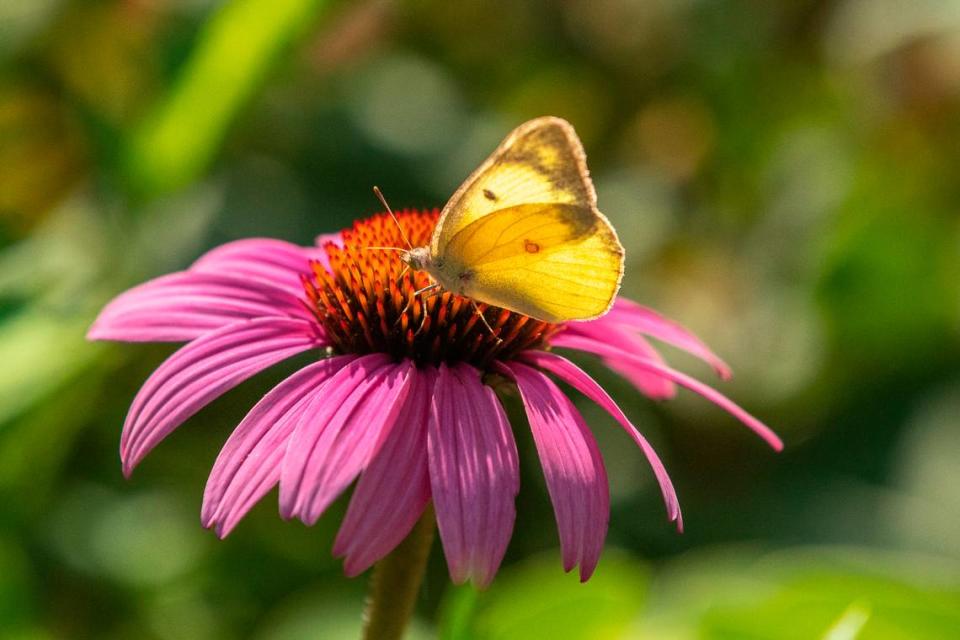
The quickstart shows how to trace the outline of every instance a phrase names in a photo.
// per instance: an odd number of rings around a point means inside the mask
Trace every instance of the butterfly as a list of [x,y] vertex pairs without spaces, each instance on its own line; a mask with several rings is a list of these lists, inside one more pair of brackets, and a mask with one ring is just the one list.
[[586,166],[584,149],[571,124],[557,117],[541,117],[522,124],[509,134],[484,163],[465,180],[443,209],[428,245],[401,252],[401,258],[410,269],[426,271],[434,282],[428,289],[444,289],[481,302],[552,323],[599,318],[610,309],[621,284],[625,252],[611,223],[596,207],[596,194]]

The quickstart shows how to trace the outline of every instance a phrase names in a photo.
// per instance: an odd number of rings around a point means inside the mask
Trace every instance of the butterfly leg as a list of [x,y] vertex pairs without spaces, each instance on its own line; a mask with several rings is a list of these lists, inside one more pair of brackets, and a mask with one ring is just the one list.
[[421,297],[422,311],[420,324],[417,330],[414,334],[415,336],[420,334],[424,327],[428,315],[427,311],[426,302],[431,298],[437,295],[439,295],[440,285],[436,283],[420,291],[428,291],[427,295]]
[[492,337],[497,341],[497,344],[500,344],[504,341],[496,335],[493,329],[487,320],[477,304],[473,299],[470,299],[470,302],[475,312],[480,318],[482,322],[489,332]]
[[406,304],[400,312],[394,324],[399,324],[404,316],[410,309],[417,296],[440,287],[438,283],[433,283],[416,291],[411,295]]

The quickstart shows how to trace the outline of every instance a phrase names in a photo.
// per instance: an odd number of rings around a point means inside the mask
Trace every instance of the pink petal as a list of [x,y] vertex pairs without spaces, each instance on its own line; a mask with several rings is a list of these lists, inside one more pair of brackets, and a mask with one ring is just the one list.
[[240,278],[248,278],[272,285],[295,295],[302,295],[301,275],[313,273],[309,264],[311,260],[319,260],[329,269],[326,252],[316,247],[302,247],[282,240],[259,238],[254,238],[231,242],[213,249],[202,256],[191,266],[190,271],[225,274]]
[[626,360],[636,366],[666,378],[697,393],[727,411],[756,433],[777,451],[782,450],[783,444],[779,437],[768,427],[720,393],[708,386],[690,377],[671,368],[622,351],[603,342],[579,336],[563,333],[551,339],[552,346],[571,348],[596,354],[601,356]]
[[280,480],[280,468],[289,437],[312,397],[321,391],[323,384],[341,368],[354,360],[356,356],[340,356],[322,360],[307,366],[280,383],[258,402],[233,432],[220,453],[209,476],[204,495],[201,519],[204,527],[216,526],[216,533],[224,538],[248,511]]
[[326,508],[357,476],[376,452],[382,430],[392,428],[410,388],[412,362],[406,361],[393,365],[385,354],[375,354],[349,364],[332,377],[324,387],[324,393],[318,395],[309,403],[290,438],[283,462],[280,483],[281,514],[285,517],[299,516],[307,525],[314,524]]
[[139,461],[168,434],[202,408],[227,391],[258,372],[284,359],[320,345],[315,325],[307,321],[287,318],[263,318],[233,324],[204,335],[183,347],[166,360],[148,379],[138,393],[128,413],[121,438],[121,457],[125,474],[129,474]]
[[321,234],[315,237],[314,243],[316,247],[323,248],[328,244],[332,244],[339,247],[343,247],[343,240],[341,232],[334,232],[336,233]]
[[300,298],[271,285],[252,280],[218,274],[186,272],[179,272],[154,279],[121,294],[104,308],[88,333],[88,339],[95,340],[144,341],[189,341],[211,331],[242,320],[267,317],[311,318]]
[[[666,364],[661,356],[646,339],[623,326],[606,323],[587,322],[587,323],[569,323],[564,331],[574,334],[614,344],[627,351],[662,364]],[[604,358],[604,364],[624,377],[645,395],[653,399],[659,400],[673,398],[676,393],[675,385],[670,381],[634,366],[628,361],[616,358]]]
[[500,365],[501,371],[515,380],[520,391],[538,452],[557,521],[565,572],[580,564],[580,581],[586,581],[592,574],[598,562],[606,534],[609,520],[609,487],[604,465],[594,438],[571,402],[550,379],[534,368],[515,362]]
[[427,435],[430,479],[440,536],[452,581],[458,584],[472,578],[478,587],[485,588],[491,581],[500,565],[512,532],[515,516],[515,498],[519,488],[519,471],[516,447],[508,421],[492,389],[482,384],[479,371],[468,365],[462,364],[452,368],[441,365],[434,391]]
[[334,555],[344,557],[345,574],[352,577],[364,571],[393,550],[413,528],[431,497],[427,461],[427,425],[436,374],[432,366],[420,370],[411,370],[411,388],[399,418],[391,429],[381,434],[383,443],[360,478],[337,536],[333,550]]
[[661,490],[666,506],[669,520],[677,522],[678,529],[682,531],[682,517],[677,496],[667,471],[651,445],[628,419],[622,411],[602,387],[586,373],[570,361],[558,355],[540,351],[527,351],[522,354],[522,360],[553,373],[588,397],[613,416],[641,449],[649,461]]
[[628,327],[686,351],[710,364],[723,379],[727,379],[732,375],[729,367],[700,340],[686,328],[651,309],[624,298],[618,298],[609,313],[594,322],[601,326],[605,324],[616,324]]

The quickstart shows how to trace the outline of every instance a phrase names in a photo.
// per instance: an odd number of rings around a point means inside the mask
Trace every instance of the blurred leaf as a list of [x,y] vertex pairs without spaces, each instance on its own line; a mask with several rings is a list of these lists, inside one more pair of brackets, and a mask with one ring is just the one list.
[[[358,127],[383,147],[408,156],[423,155],[445,149],[458,142],[458,134],[464,127],[462,98],[454,84],[438,65],[424,59],[407,55],[392,55],[376,62],[355,79],[352,111]],[[400,101],[396,100],[398,95],[406,96]]]
[[[875,182],[862,187],[849,203],[841,226],[831,238],[830,257],[826,261],[819,293],[828,310],[835,339],[849,355],[888,362],[893,358],[925,362],[931,353],[939,350],[955,314],[952,295],[956,288],[955,271],[956,259],[951,220],[929,212],[934,207],[920,202],[895,201],[910,195],[897,194]],[[892,175],[877,175],[874,180],[893,181]],[[925,209],[922,218],[915,208]]]
[[68,459],[79,433],[105,404],[100,397],[104,388],[105,370],[94,365],[73,372],[73,377],[66,385],[52,393],[53,400],[35,402],[25,414],[0,428],[0,496],[3,496],[7,514],[24,513],[34,515],[49,504],[45,497],[50,493],[56,493],[60,484],[59,473],[64,460]]
[[[351,640],[360,637],[363,623],[363,599],[359,594],[339,593],[330,592],[329,585],[314,591],[293,595],[275,610],[269,613],[265,622],[253,636],[259,640],[312,640],[319,638],[334,640]],[[434,637],[418,619],[414,618],[404,637],[408,640],[423,640]]]
[[960,630],[960,590],[916,586],[903,579],[819,569],[801,570],[783,582],[771,596],[743,606],[719,607],[708,612],[699,628],[705,638],[746,640],[752,638],[802,639],[823,637],[852,607],[869,613],[857,638],[900,640],[945,639]]
[[68,2],[56,16],[50,29],[57,37],[46,40],[44,51],[52,72],[77,105],[81,104],[87,132],[101,151],[115,151],[117,127],[126,127],[133,116],[140,114],[154,95],[159,82],[159,66],[153,42],[163,23],[164,12],[160,7],[142,3],[116,2]]
[[9,55],[43,26],[53,12],[62,4],[62,0],[32,0],[28,2],[20,2],[13,0],[6,0],[0,3],[0,58]]
[[597,639],[621,637],[643,606],[649,579],[648,569],[635,560],[607,548],[595,575],[588,582],[581,584],[575,572],[564,574],[554,553],[538,557],[501,571],[488,591],[478,594],[473,623],[473,635],[466,632],[466,613],[469,609],[471,595],[461,590],[448,600],[445,612],[444,639],[455,640],[474,637],[487,640],[527,639],[532,638]]
[[56,95],[28,82],[0,84],[0,167],[4,167],[0,174],[0,242],[6,238],[19,239],[40,222],[51,207],[65,195],[84,171],[85,144],[71,115],[57,99]]
[[216,603],[205,598],[202,590],[193,586],[184,587],[177,585],[161,590],[151,602],[146,618],[150,629],[162,640],[180,640],[187,638],[194,640],[213,640],[232,637],[220,629],[218,623],[219,617]]
[[937,390],[922,401],[907,424],[907,431],[899,445],[901,453],[894,476],[896,485],[903,491],[881,505],[884,514],[883,523],[892,543],[906,548],[960,557],[960,538],[957,534],[957,523],[960,518],[960,467],[957,463],[957,453],[960,449],[960,431],[957,427],[957,418],[960,414],[960,380]]
[[193,53],[186,63],[169,94],[135,133],[131,144],[128,170],[135,187],[149,195],[170,191],[187,184],[201,173],[216,153],[231,122],[260,86],[279,54],[305,31],[319,11],[332,3],[327,0],[235,0],[223,4],[204,28]]
[[[854,549],[795,549],[762,556],[725,547],[710,554],[699,554],[668,567],[658,584],[658,595],[642,625],[643,637],[670,638],[700,638],[722,640],[800,639],[836,637],[885,640],[944,639],[960,627],[960,581],[948,566],[926,557]],[[858,635],[840,635],[843,629],[857,630]]]
[[856,602],[845,610],[838,620],[834,622],[824,635],[822,640],[855,640],[860,634],[864,626],[870,618],[871,612],[868,608],[861,604]]
[[50,542],[64,561],[73,567],[91,575],[105,577],[127,587],[155,587],[171,582],[197,569],[210,547],[210,540],[198,523],[194,507],[178,494],[165,490],[137,494],[114,492],[99,486],[80,486],[62,497],[54,513]]
[[95,205],[87,199],[78,197],[69,200],[50,214],[28,237],[0,252],[0,298],[11,298],[44,305],[44,312],[48,306],[74,314],[92,311],[84,295],[89,289],[89,285],[104,268],[103,263],[110,248],[101,220],[93,211]]
[[955,31],[960,25],[960,5],[954,0],[921,0],[905,3],[898,0],[847,0],[839,5],[826,29],[825,40],[827,51],[842,64],[861,64],[875,59],[909,41]]
[[[29,617],[34,605],[33,599],[34,577],[27,557],[14,541],[4,538],[0,538],[0,630],[24,623]],[[6,632],[2,636],[7,637]]]
[[85,366],[93,362],[103,347],[85,342],[83,337],[89,323],[86,317],[57,317],[36,309],[28,309],[8,320],[0,329],[0,360],[4,365],[0,370],[0,426],[55,390]]

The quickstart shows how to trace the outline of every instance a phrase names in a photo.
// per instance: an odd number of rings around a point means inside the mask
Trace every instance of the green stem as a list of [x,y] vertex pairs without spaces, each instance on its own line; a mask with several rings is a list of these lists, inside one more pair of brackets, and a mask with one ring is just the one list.
[[432,506],[428,506],[421,518],[407,537],[397,548],[375,565],[370,584],[365,621],[364,640],[401,640],[411,617],[423,577],[434,535],[435,518]]

